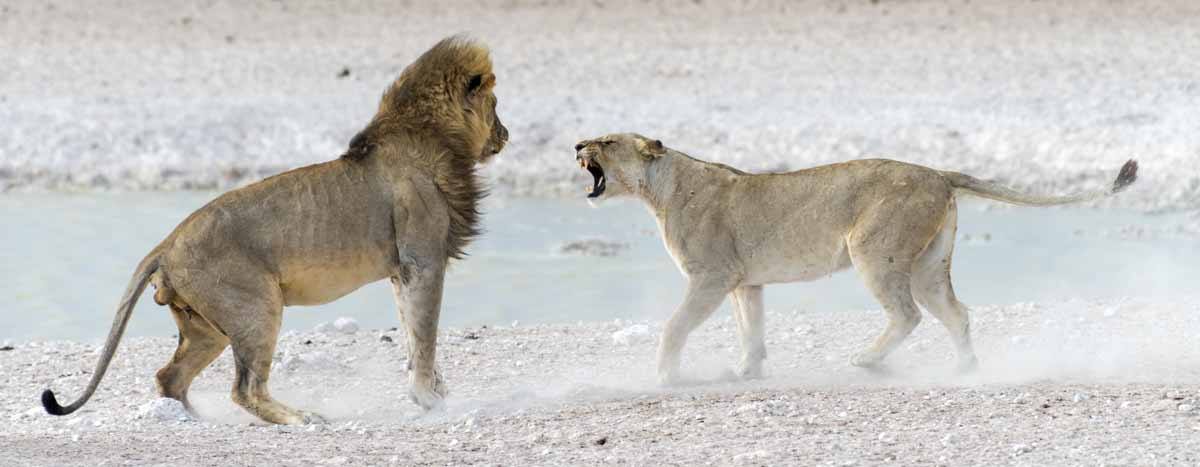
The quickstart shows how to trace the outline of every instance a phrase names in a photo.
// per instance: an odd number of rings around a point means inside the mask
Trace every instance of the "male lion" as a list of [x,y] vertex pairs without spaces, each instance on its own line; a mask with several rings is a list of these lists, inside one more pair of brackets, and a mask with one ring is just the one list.
[[292,170],[224,194],[189,216],[141,261],[123,297],[98,364],[82,397],[67,407],[60,406],[49,389],[41,397],[46,411],[57,416],[72,413],[88,400],[103,377],[140,293],[150,281],[156,285],[155,302],[169,306],[179,330],[179,343],[172,360],[155,375],[159,394],[188,404],[187,390],[194,377],[228,346],[232,346],[236,371],[232,400],[266,422],[285,424],[320,421],[320,416],[287,407],[270,397],[267,384],[284,305],[323,305],[372,282],[389,277],[408,333],[410,398],[427,410],[439,404],[446,391],[435,364],[436,337],[447,260],[462,257],[464,245],[479,232],[477,202],[483,194],[474,167],[501,151],[509,135],[495,113],[494,77],[487,49],[462,37],[450,37],[436,44],[405,69],[383,95],[377,113],[339,159]]
[[643,200],[657,219],[667,249],[688,281],[686,298],[665,325],[657,359],[660,382],[668,385],[678,380],[679,357],[687,335],[716,309],[726,294],[732,294],[743,355],[736,372],[743,378],[759,378],[764,357],[762,288],[764,284],[814,280],[853,265],[889,316],[889,325],[871,346],[851,359],[853,365],[867,367],[877,364],[901,342],[921,320],[917,302],[949,328],[962,370],[974,368],[976,361],[969,334],[967,308],[956,299],[949,274],[956,227],[956,191],[1010,203],[1043,206],[1094,199],[1120,191],[1136,180],[1137,164],[1132,159],[1123,166],[1111,188],[1096,192],[1061,197],[1029,195],[966,175],[883,159],[858,160],[779,174],[749,174],[724,165],[697,160],[638,134],[616,134],[580,142],[575,146],[577,161],[595,177],[589,199],[630,194]]

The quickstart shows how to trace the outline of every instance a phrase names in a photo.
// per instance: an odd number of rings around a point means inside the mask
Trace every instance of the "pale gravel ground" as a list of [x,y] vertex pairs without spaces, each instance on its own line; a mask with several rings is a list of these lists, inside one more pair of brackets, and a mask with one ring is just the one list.
[[151,375],[173,350],[172,338],[134,338],[124,343],[101,389],[83,412],[64,418],[49,417],[37,405],[37,393],[48,385],[69,399],[81,389],[94,362],[96,345],[67,342],[18,342],[0,357],[0,465],[98,465],[107,464],[226,465],[302,464],[681,465],[1185,465],[1200,462],[1200,349],[1195,344],[1195,330],[1200,328],[1200,299],[1182,298],[1165,303],[1149,299],[974,307],[974,328],[982,365],[977,374],[954,376],[951,349],[944,328],[929,318],[889,361],[889,374],[872,374],[848,366],[847,358],[882,328],[880,311],[814,312],[799,310],[768,313],[768,378],[751,382],[721,381],[723,371],[737,360],[734,325],[728,316],[717,316],[693,335],[686,352],[686,373],[707,383],[667,390],[655,387],[651,362],[659,324],[647,322],[649,331],[614,343],[613,335],[636,325],[628,322],[443,330],[439,358],[453,393],[444,412],[422,416],[403,394],[404,349],[395,331],[363,330],[353,334],[295,333],[283,337],[272,381],[273,392],[284,401],[331,417],[327,425],[300,427],[259,426],[227,400],[233,370],[228,352],[199,378],[192,393],[205,421],[165,421],[137,415],[155,404]]

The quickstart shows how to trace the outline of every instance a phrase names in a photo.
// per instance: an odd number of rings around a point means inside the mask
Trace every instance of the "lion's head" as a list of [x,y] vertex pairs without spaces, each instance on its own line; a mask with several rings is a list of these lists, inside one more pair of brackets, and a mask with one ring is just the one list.
[[488,51],[484,46],[461,36],[452,36],[439,42],[407,67],[383,95],[377,112],[371,123],[352,140],[346,157],[361,158],[386,141],[390,135],[402,134],[422,136],[442,145],[456,156],[469,158],[476,162],[485,162],[502,150],[508,140],[508,131],[496,113],[497,99],[493,91],[496,81]]
[[[575,145],[576,159],[580,166],[593,176],[593,184],[588,195],[588,199],[599,199],[635,193],[646,185],[647,170],[652,163],[667,152],[661,141],[652,139],[633,133],[621,133],[582,141]],[[610,180],[616,183],[609,184]]]

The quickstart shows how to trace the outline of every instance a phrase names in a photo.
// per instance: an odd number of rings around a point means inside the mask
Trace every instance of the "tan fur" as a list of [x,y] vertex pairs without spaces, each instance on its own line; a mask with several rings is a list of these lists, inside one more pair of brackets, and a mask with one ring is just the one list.
[[617,134],[580,142],[575,149],[582,166],[600,166],[609,182],[600,199],[628,194],[642,199],[656,217],[667,249],[689,282],[685,299],[665,326],[659,350],[658,369],[661,381],[669,384],[678,378],[679,357],[687,335],[713,312],[727,295],[732,295],[744,354],[737,373],[746,378],[759,377],[764,357],[762,287],[766,284],[816,280],[853,265],[890,317],[889,325],[871,346],[852,358],[853,365],[874,366],[899,345],[920,320],[918,303],[950,329],[963,370],[975,366],[966,307],[955,298],[949,275],[956,225],[956,191],[964,191],[1002,201],[1036,205],[1059,204],[1110,195],[1128,186],[1136,177],[1136,162],[1128,162],[1110,189],[1066,197],[1028,195],[961,174],[883,159],[858,160],[781,174],[748,174],[727,166],[699,161],[638,134]]
[[475,174],[476,165],[502,150],[508,134],[495,113],[494,77],[486,48],[456,36],[440,42],[411,64],[384,94],[375,117],[353,140],[342,158],[289,171],[222,195],[187,218],[142,262],[125,297],[97,369],[84,396],[64,410],[48,391],[42,400],[51,413],[68,414],[86,401],[103,375],[138,294],[148,281],[157,286],[156,302],[169,305],[180,331],[180,344],[170,362],[156,374],[160,395],[187,402],[187,389],[194,377],[231,344],[237,370],[232,400],[267,422],[302,423],[319,417],[284,406],[270,396],[267,383],[284,306],[326,304],[370,282],[390,278],[408,334],[410,395],[424,408],[438,406],[446,391],[435,365],[436,338],[444,274],[449,259],[461,256],[463,247],[478,231],[477,201],[484,193]]

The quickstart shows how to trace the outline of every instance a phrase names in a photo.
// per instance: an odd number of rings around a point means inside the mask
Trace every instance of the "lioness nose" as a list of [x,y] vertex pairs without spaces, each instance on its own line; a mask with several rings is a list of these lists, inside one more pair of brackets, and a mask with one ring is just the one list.
[[574,148],[577,152],[583,149],[586,146],[582,143],[577,143]]

